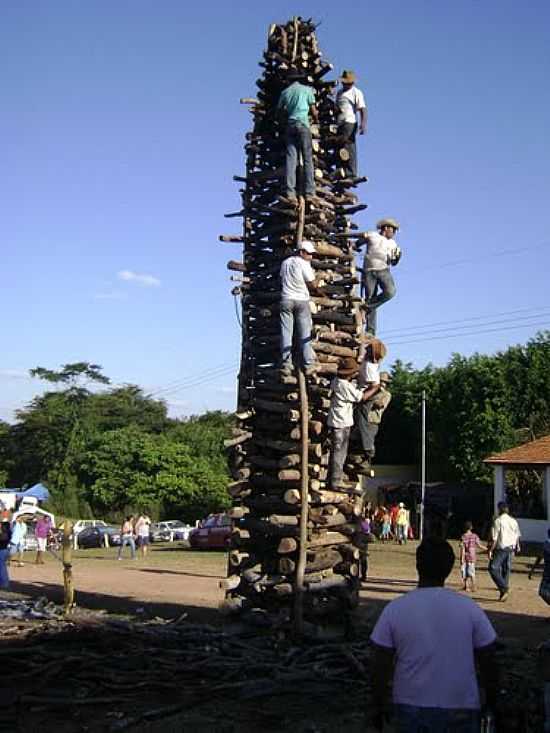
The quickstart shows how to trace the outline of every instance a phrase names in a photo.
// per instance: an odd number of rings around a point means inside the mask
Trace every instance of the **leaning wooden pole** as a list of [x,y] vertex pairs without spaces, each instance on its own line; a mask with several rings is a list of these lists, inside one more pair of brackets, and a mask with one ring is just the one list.
[[[246,172],[233,178],[241,185],[242,206],[227,218],[243,217],[242,233],[220,235],[223,244],[242,246],[242,259],[231,259],[226,266],[241,279],[232,292],[241,299],[242,343],[236,428],[232,437],[226,442],[233,481],[228,488],[234,503],[231,513],[234,521],[228,578],[224,582],[227,609],[256,612],[279,623],[286,618],[299,633],[306,623],[343,622],[347,612],[357,604],[359,587],[358,550],[354,543],[357,516],[362,512],[362,492],[359,486],[363,458],[351,452],[345,469],[347,482],[335,492],[329,484],[330,436],[327,424],[331,381],[343,356],[358,356],[364,341],[353,241],[357,227],[352,220],[353,214],[367,207],[359,202],[354,190],[363,179],[350,178],[342,166],[347,154],[337,133],[337,113],[333,92],[337,82],[324,79],[332,69],[319,50],[314,24],[297,17],[284,24],[270,25],[256,97],[243,98],[254,120],[245,142]],[[311,264],[324,295],[312,297],[312,343],[318,364],[317,374],[306,376],[297,367],[293,375],[283,377],[278,370],[280,354],[280,266],[302,239],[313,241],[316,251]],[[287,86],[293,63],[315,92],[318,122],[311,125],[316,198],[306,203],[300,194],[298,208],[281,199],[285,169],[285,130],[275,109],[282,90]],[[303,171],[298,170],[298,185],[303,179]]]
[[65,520],[63,527],[62,553],[64,588],[64,610],[65,614],[71,613],[74,607],[74,587],[72,569],[72,559],[73,545],[72,541],[73,525],[69,520]]

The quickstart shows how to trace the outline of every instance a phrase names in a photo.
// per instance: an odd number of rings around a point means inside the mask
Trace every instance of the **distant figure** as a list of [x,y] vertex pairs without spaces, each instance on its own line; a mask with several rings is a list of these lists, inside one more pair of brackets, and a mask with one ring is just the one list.
[[397,538],[397,516],[399,509],[399,505],[395,502],[390,506],[390,511],[391,531],[395,538]]
[[378,389],[378,384],[367,390],[360,389],[352,380],[356,379],[359,371],[359,365],[353,357],[344,357],[339,364],[337,375],[331,382],[331,400],[327,423],[331,430],[330,481],[331,489],[337,491],[341,484],[343,476],[343,467],[347,456],[350,434],[353,423],[353,409],[355,404],[368,399],[374,395]]
[[384,508],[382,519],[381,540],[382,542],[391,540],[391,517],[389,512]]
[[5,590],[9,589],[9,576],[7,567],[9,560],[9,547],[11,536],[10,522],[5,520],[0,523],[0,589]]
[[400,227],[398,222],[390,217],[377,222],[377,232],[371,231],[366,231],[358,241],[356,247],[358,251],[365,243],[367,247],[363,263],[361,286],[361,296],[365,299],[366,315],[366,332],[375,335],[377,326],[377,308],[395,296],[396,292],[396,286],[389,267],[397,265],[401,257],[401,251],[393,238]]
[[357,166],[356,135],[358,127],[357,120],[357,113],[360,117],[359,134],[363,135],[366,131],[367,119],[367,110],[363,93],[355,86],[356,76],[352,70],[344,70],[339,80],[343,86],[336,96],[336,103],[339,111],[337,119],[338,127],[338,133],[350,158],[344,166],[347,175],[353,178],[357,177]]
[[310,86],[302,84],[299,79],[304,78],[297,72],[291,72],[288,76],[289,84],[280,96],[276,110],[286,116],[286,196],[290,203],[296,203],[297,199],[296,184],[296,170],[300,152],[303,156],[304,170],[305,199],[315,197],[315,185],[313,163],[312,140],[309,118],[310,113],[313,119],[317,118],[314,89]]
[[310,293],[322,294],[321,290],[315,285],[315,274],[311,265],[315,248],[313,243],[304,240],[301,244],[298,254],[288,257],[282,262],[280,270],[281,290],[280,319],[281,347],[281,371],[284,376],[292,373],[292,355],[293,339],[295,329],[301,352],[301,359],[307,375],[315,369],[315,355],[311,342],[312,319],[310,305]]
[[512,563],[513,552],[519,552],[521,534],[518,523],[509,513],[508,505],[504,502],[500,502],[497,507],[499,512],[493,523],[491,530],[491,538],[489,550],[489,573],[499,592],[499,600],[504,602],[508,598],[510,590],[509,586]]
[[539,590],[539,596],[550,606],[550,529],[547,530],[547,538],[544,543],[541,554],[537,558],[528,576],[530,580],[534,572],[543,560],[544,561],[543,572],[543,576],[540,583]]
[[359,519],[356,535],[356,542],[359,549],[360,557],[360,577],[363,582],[367,580],[368,570],[368,544],[370,540],[371,530],[371,520],[366,510]]
[[135,559],[136,555],[136,549],[134,535],[134,525],[133,516],[127,516],[121,526],[121,543],[118,551],[117,560],[121,560],[124,546],[128,545],[130,547],[131,559]]
[[476,548],[488,550],[481,542],[479,536],[472,531],[473,526],[471,521],[466,521],[464,527],[464,533],[461,538],[460,555],[461,572],[463,581],[463,590],[468,592],[468,581],[470,581],[470,591],[475,592],[476,564]]
[[17,561],[16,565],[19,567],[23,567],[23,554],[25,550],[25,543],[27,532],[27,526],[21,514],[12,524],[11,531],[11,536],[9,548],[10,552],[10,560],[13,556],[17,556]]
[[44,514],[38,517],[35,528],[35,535],[37,542],[37,551],[35,563],[38,564],[44,564],[44,559],[43,557],[47,547],[47,539],[52,526],[50,518]]
[[496,634],[486,615],[473,600],[443,587],[455,561],[452,547],[445,540],[430,538],[420,544],[416,553],[416,564],[419,577],[418,588],[390,602],[383,610],[370,637],[375,649],[373,672],[375,726],[382,731],[387,713],[387,692],[393,673],[394,732],[399,733],[472,733],[480,730],[480,697],[476,675],[477,659],[488,706],[493,710],[498,686],[494,651]]
[[141,513],[135,524],[135,532],[137,536],[138,549],[143,559],[146,556],[150,540],[150,527],[151,521],[146,513]]
[[398,510],[396,514],[396,541],[401,545],[406,544],[408,536],[409,516],[407,511],[403,502],[398,504]]

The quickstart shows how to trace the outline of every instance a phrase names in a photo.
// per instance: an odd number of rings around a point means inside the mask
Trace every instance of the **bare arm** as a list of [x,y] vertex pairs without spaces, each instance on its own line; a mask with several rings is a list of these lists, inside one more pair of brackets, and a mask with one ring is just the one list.
[[323,290],[313,281],[306,283],[309,293],[314,295],[323,296],[324,294]]
[[365,107],[359,110],[360,116],[360,122],[359,131],[361,135],[365,133],[367,128],[367,108]]
[[378,384],[374,384],[371,386],[366,388],[363,393],[362,401],[367,401],[376,395],[380,389],[380,385]]
[[312,120],[317,123],[318,117],[318,112],[316,107],[315,104],[311,104],[309,110],[310,115]]

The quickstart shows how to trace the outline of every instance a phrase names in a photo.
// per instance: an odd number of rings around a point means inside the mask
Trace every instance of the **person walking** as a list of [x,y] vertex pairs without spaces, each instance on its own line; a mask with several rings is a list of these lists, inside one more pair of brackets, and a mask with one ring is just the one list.
[[35,535],[37,542],[37,551],[35,564],[44,564],[44,554],[47,548],[47,540],[52,526],[50,518],[45,515],[40,515],[37,520],[35,528]]
[[136,549],[134,535],[134,525],[133,516],[129,515],[125,519],[121,527],[121,543],[118,551],[117,560],[121,560],[123,549],[127,544],[130,547],[131,559],[136,559]]
[[390,514],[387,509],[383,506],[383,511],[381,529],[381,534],[380,538],[382,542],[389,541],[391,540],[391,518]]
[[5,590],[9,590],[9,576],[8,572],[9,554],[9,547],[11,536],[11,532],[10,521],[2,520],[0,524],[0,589]]
[[464,527],[464,532],[461,538],[460,553],[460,557],[461,573],[463,581],[463,590],[468,592],[468,581],[470,581],[470,588],[473,593],[477,589],[475,588],[476,568],[476,549],[488,550],[482,544],[478,535],[471,530],[473,526],[471,521],[466,521]]
[[285,259],[282,263],[280,269],[281,291],[280,318],[281,348],[281,373],[288,376],[292,371],[292,353],[294,330],[296,331],[301,351],[301,358],[306,374],[312,374],[315,368],[315,354],[311,344],[312,320],[310,306],[310,293],[316,293],[322,295],[322,291],[314,284],[315,276],[311,263],[315,249],[313,243],[303,240],[298,253]]
[[146,513],[141,513],[135,524],[135,532],[137,536],[137,542],[139,553],[143,559],[147,554],[148,548],[150,541],[150,527],[151,521]]
[[9,547],[10,559],[10,564],[12,556],[17,556],[17,567],[23,567],[23,554],[25,550],[25,543],[27,532],[27,526],[22,515],[20,515],[12,522],[10,543]]
[[393,298],[396,293],[396,286],[389,267],[397,265],[401,257],[401,250],[393,238],[399,229],[399,223],[394,218],[385,218],[377,222],[377,232],[371,231],[365,232],[357,242],[356,249],[360,250],[365,243],[366,249],[363,263],[361,283],[361,295],[365,300],[366,317],[365,326],[366,332],[374,336],[377,328],[377,310],[379,306]]
[[509,507],[504,501],[497,504],[498,514],[492,525],[489,549],[489,573],[499,592],[499,600],[503,602],[509,597],[510,589],[510,577],[512,565],[512,559],[514,552],[519,552],[521,534],[518,523],[509,513]]
[[352,70],[344,70],[339,80],[342,86],[337,94],[336,103],[338,110],[337,122],[338,126],[338,134],[348,154],[348,159],[343,167],[348,177],[357,178],[357,171],[356,135],[358,128],[357,116],[359,113],[359,134],[363,135],[366,131],[367,123],[367,109],[362,91],[355,86],[356,76]]
[[443,539],[427,538],[416,549],[416,565],[419,579],[417,588],[390,602],[381,613],[370,638],[375,650],[373,665],[374,723],[377,730],[382,730],[389,715],[387,696],[390,681],[393,675],[394,731],[398,733],[473,733],[480,730],[480,696],[476,674],[476,660],[479,665],[481,681],[489,708],[495,710],[498,681],[495,658],[496,634],[484,611],[470,598],[443,587],[454,566],[455,557],[451,545]]
[[377,385],[365,390],[358,387],[353,380],[357,378],[359,370],[359,365],[353,357],[345,357],[339,364],[337,375],[331,382],[331,401],[328,416],[327,423],[331,430],[330,481],[330,488],[336,492],[341,485],[343,474],[343,468],[347,454],[350,434],[353,423],[353,411],[354,405],[362,400],[370,399],[380,387]]
[[546,604],[550,605],[550,528],[547,531],[547,537],[543,545],[542,552],[538,555],[534,564],[529,573],[528,578],[531,579],[534,572],[541,562],[544,562],[543,569],[543,576],[540,583],[538,594]]
[[371,522],[371,518],[368,511],[364,510],[362,517],[359,517],[356,535],[356,540],[360,555],[359,559],[360,563],[360,577],[363,582],[367,581],[368,569],[368,545],[371,539],[371,533],[372,529]]
[[398,504],[398,510],[396,514],[396,521],[395,519],[397,536],[396,537],[397,542],[401,545],[406,544],[407,540],[407,533],[409,521],[408,513],[403,502]]
[[281,94],[277,106],[277,112],[286,118],[286,196],[289,202],[295,205],[297,200],[296,176],[299,154],[302,153],[304,169],[304,193],[307,200],[315,197],[315,185],[313,163],[312,138],[309,119],[310,115],[316,121],[317,115],[315,104],[315,93],[312,87],[301,83],[303,77],[296,71],[291,71],[288,76],[289,84]]

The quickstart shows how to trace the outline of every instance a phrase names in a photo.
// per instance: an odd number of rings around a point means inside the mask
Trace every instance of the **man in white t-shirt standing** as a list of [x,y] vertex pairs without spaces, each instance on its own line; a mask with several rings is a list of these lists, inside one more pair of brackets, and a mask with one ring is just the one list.
[[342,86],[337,95],[336,102],[338,109],[338,133],[349,155],[349,159],[344,167],[348,176],[355,178],[357,174],[356,136],[358,127],[357,118],[358,113],[360,118],[359,129],[359,135],[365,134],[367,123],[367,109],[362,91],[355,86],[356,76],[352,70],[344,70],[340,79]]
[[451,545],[443,539],[427,538],[419,546],[415,557],[419,579],[418,588],[394,600],[384,608],[371,635],[375,651],[373,684],[374,688],[375,726],[382,731],[387,711],[386,697],[393,670],[394,730],[398,733],[438,733],[443,730],[458,733],[477,733],[480,728],[480,697],[476,673],[476,659],[479,663],[481,682],[485,690],[487,706],[494,710],[498,686],[495,652],[496,634],[485,613],[473,600],[443,586],[453,567],[455,558]]
[[331,382],[331,402],[327,422],[331,430],[330,483],[330,488],[337,491],[341,484],[343,476],[343,468],[347,455],[351,429],[354,423],[354,406],[361,401],[367,400],[374,396],[379,389],[379,385],[375,384],[366,389],[358,387],[355,382],[351,381],[357,377],[359,372],[359,365],[353,357],[346,357],[340,363],[336,377]]
[[386,218],[377,222],[377,232],[369,231],[363,233],[356,246],[357,251],[366,243],[366,250],[362,269],[361,296],[366,300],[366,331],[374,336],[376,332],[376,312],[378,307],[395,296],[396,292],[396,287],[389,267],[397,265],[401,257],[401,250],[393,238],[400,227],[398,223],[394,218]]
[[315,249],[312,243],[304,240],[301,244],[298,254],[289,257],[282,262],[280,270],[281,290],[280,320],[281,334],[281,370],[283,374],[290,374],[292,370],[292,352],[294,328],[295,327],[301,350],[302,362],[307,374],[313,372],[315,361],[315,355],[311,343],[312,320],[310,306],[310,292],[322,294],[321,290],[314,284],[315,276],[311,263]]
[[491,530],[491,540],[489,554],[489,572],[493,581],[499,590],[499,601],[505,601],[509,595],[509,585],[513,553],[519,551],[521,534],[518,523],[509,513],[509,508],[505,502],[499,502],[498,507],[498,514],[493,523]]

